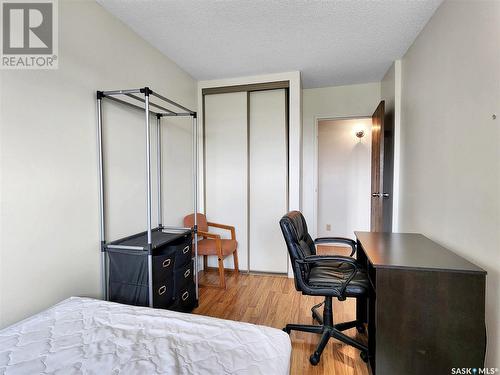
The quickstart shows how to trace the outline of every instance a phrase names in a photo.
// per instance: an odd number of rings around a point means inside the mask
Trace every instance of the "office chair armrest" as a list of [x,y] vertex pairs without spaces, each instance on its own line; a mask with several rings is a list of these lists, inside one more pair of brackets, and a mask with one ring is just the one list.
[[322,237],[314,240],[314,243],[317,244],[338,243],[340,243],[348,245],[352,248],[352,251],[350,255],[351,257],[355,254],[356,250],[356,242],[353,240],[348,238],[340,237]]
[[231,234],[231,239],[233,240],[237,239],[235,237],[235,227],[233,226],[217,223],[211,222],[207,222],[207,225],[210,227],[214,227],[222,229],[229,230]]
[[306,257],[302,259],[297,259],[297,262],[302,263],[300,262],[309,263],[314,263],[329,262],[333,261],[338,262],[341,264],[347,263],[353,267],[357,269],[358,265],[357,261],[353,258],[347,256],[337,255],[312,255]]
[[[337,255],[323,255],[325,256],[317,255],[311,255],[313,256],[308,256],[302,259],[296,259],[296,261],[299,265],[310,264],[321,264],[322,261],[330,262],[332,261],[339,262],[339,267],[344,264],[348,264],[352,269],[349,275],[345,281],[341,283],[338,299],[341,300],[345,300],[346,298],[345,293],[346,289],[349,284],[353,279],[358,271],[359,266],[355,259],[348,257]],[[331,264],[328,265],[331,266]]]

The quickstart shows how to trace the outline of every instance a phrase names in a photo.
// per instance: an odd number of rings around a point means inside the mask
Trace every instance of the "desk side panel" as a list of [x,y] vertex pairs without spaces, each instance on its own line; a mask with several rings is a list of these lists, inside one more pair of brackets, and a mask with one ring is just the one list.
[[454,367],[465,367],[480,368],[484,366],[485,345],[485,276],[480,274],[434,271],[416,271],[393,269],[377,269],[376,290],[376,364],[377,374],[393,375],[449,374]]

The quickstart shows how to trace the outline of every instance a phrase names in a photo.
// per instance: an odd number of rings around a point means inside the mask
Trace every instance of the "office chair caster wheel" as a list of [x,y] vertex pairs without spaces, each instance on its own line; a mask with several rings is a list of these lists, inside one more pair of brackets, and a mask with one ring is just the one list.
[[310,363],[315,366],[319,363],[320,359],[320,355],[317,353],[313,353],[310,357]]
[[366,331],[365,327],[362,323],[361,325],[356,326],[357,332],[361,334],[364,334]]
[[360,354],[361,359],[366,363],[368,362],[368,352],[364,351],[361,351]]

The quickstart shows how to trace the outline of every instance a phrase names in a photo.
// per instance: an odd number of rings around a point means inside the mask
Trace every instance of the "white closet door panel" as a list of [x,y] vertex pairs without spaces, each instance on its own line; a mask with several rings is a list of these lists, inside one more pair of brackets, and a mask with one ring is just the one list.
[[[205,96],[205,111],[206,199],[206,208],[207,220],[235,226],[238,245],[239,268],[244,270],[248,268],[247,255],[247,115],[247,92],[209,95]],[[230,238],[230,232],[209,227],[211,232],[220,233],[225,238]],[[232,256],[225,259],[225,267],[234,268]],[[218,260],[214,257],[210,257],[208,266],[216,266]]]
[[249,174],[250,182],[250,234],[250,271],[283,273],[287,272],[288,257],[286,247],[279,225],[279,219],[287,212],[287,157],[286,102],[285,90],[277,90],[253,92],[250,95],[250,140],[249,144],[250,152]]

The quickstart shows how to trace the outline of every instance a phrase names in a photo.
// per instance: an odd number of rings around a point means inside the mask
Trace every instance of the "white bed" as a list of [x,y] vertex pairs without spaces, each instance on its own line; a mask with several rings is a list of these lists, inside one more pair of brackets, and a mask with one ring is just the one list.
[[278,329],[244,323],[170,311],[125,305],[87,298],[71,297],[47,310],[0,331],[0,374],[114,374],[289,374],[291,347],[288,335]]

